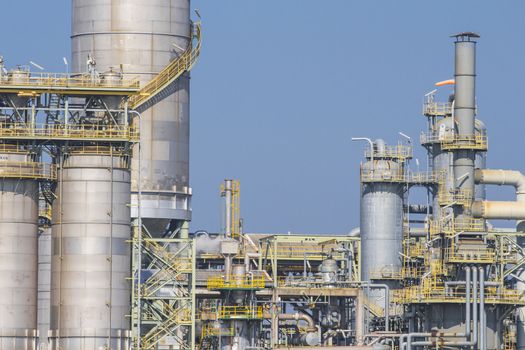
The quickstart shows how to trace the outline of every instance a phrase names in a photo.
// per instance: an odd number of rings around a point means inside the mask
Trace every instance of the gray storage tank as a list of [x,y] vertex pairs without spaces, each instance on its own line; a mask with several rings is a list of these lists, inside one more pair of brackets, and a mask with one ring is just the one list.
[[[35,350],[37,339],[37,261],[38,247],[37,243],[38,227],[38,200],[39,192],[37,180],[12,177],[16,171],[25,171],[17,166],[13,168],[5,164],[2,168],[2,175],[9,173],[9,177],[2,178],[0,182],[0,230],[1,234],[0,245],[0,349],[27,350]],[[20,164],[32,162],[29,154],[19,153],[20,151],[13,149],[14,153],[8,154],[0,154],[2,161]],[[31,166],[27,169],[31,172]]]
[[80,154],[73,151],[69,155],[64,155],[58,172],[57,197],[53,204],[51,300],[51,350],[126,349],[129,345],[130,321],[128,316],[130,312],[130,241],[131,235],[129,202],[131,196],[129,163],[127,157],[109,154],[101,154],[101,148],[94,148],[92,155],[86,148]]
[[[98,72],[108,71],[111,67],[122,68],[127,78],[138,76],[143,86],[174,59],[176,59],[189,44],[191,35],[190,0],[123,0],[119,1],[105,0],[72,0],[72,59],[74,72],[85,72],[87,58],[90,54],[96,61]],[[189,74],[185,74],[164,94],[162,100],[142,113],[141,147],[142,151],[141,168],[142,195],[141,204],[141,214],[144,223],[153,235],[163,234],[170,220],[181,220],[186,221],[191,219],[189,172]],[[133,203],[137,203],[138,146],[136,147],[132,163]],[[138,216],[137,206],[134,204],[132,216]]]

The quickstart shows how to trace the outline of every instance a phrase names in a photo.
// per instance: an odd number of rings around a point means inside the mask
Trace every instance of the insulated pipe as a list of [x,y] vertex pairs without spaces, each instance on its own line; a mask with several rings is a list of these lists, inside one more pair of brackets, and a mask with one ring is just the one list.
[[[479,35],[472,33],[460,33],[455,36],[455,89],[454,112],[454,121],[456,128],[456,135],[462,138],[475,139],[475,88],[476,66],[476,42],[471,39],[479,38]],[[459,189],[474,193],[474,176],[475,152],[470,149],[460,149],[454,152],[454,167],[455,187]]]
[[[499,170],[487,169],[477,169],[475,172],[475,179],[476,183],[481,184],[489,184],[502,186],[507,185],[514,187],[516,191],[516,198],[517,202],[525,202],[525,175],[518,171],[509,170],[505,170],[497,169]],[[525,225],[522,221],[517,221],[517,227],[518,231],[525,231],[525,227],[520,228]]]
[[525,220],[525,202],[496,201],[475,201],[472,206],[472,215],[477,218],[491,219],[514,220]]
[[[302,320],[306,322],[307,322],[308,326],[307,330],[310,332],[316,332],[317,328],[315,322],[312,317],[306,314],[297,312],[296,313],[290,314],[278,314],[278,319],[281,320],[294,320],[298,321]],[[271,319],[272,315],[269,313],[264,313],[263,317],[266,319]]]

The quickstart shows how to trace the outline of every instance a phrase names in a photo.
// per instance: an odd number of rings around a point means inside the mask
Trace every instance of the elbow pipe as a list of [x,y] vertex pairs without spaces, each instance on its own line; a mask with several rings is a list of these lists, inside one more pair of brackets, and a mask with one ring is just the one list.
[[[308,325],[308,329],[306,329],[310,332],[316,332],[317,328],[315,322],[311,316],[302,313],[296,312],[297,313],[289,314],[279,314],[278,317],[279,320],[294,320],[298,321],[302,320],[306,322]],[[265,313],[264,317],[267,318],[271,318],[271,315]]]
[[525,175],[518,171],[510,170],[505,170],[497,169],[499,170],[489,169],[475,169],[475,183],[480,184],[495,185],[504,186],[506,185],[515,187],[517,195],[525,194]]

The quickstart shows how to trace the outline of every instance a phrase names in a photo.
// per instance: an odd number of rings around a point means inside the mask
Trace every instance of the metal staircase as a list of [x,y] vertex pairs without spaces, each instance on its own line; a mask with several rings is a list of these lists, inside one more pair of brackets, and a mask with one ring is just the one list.
[[202,40],[201,23],[196,21],[193,26],[192,40],[190,42],[187,49],[178,58],[174,60],[153,79],[149,82],[135,95],[131,96],[128,102],[130,107],[141,112],[151,107],[162,99],[162,94],[184,74],[190,71],[196,62],[200,54]]

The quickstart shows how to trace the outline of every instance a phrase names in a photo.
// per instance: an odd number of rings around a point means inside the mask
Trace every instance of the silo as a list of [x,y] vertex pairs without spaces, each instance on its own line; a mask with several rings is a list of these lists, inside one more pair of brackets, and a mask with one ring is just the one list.
[[130,287],[129,283],[130,271],[130,171],[127,157],[116,155],[110,149],[105,155],[103,148],[97,147],[90,153],[90,149],[74,150],[62,156],[58,172],[57,197],[53,204],[52,239],[51,314],[51,350],[65,349],[70,350],[127,349],[129,342]]
[[[86,58],[90,55],[96,60],[98,72],[104,72],[113,67],[117,70],[120,66],[129,79],[137,74],[143,86],[174,59],[178,57],[189,44],[191,33],[190,10],[190,0],[123,0],[119,1],[105,0],[73,0],[72,49],[73,71],[78,72],[86,72]],[[142,113],[141,147],[142,151],[141,160],[141,215],[150,232],[155,235],[163,233],[170,220],[179,220],[186,221],[191,219],[189,176],[189,74],[185,74],[162,95],[162,100]],[[136,147],[132,163],[133,194],[133,204],[137,203],[138,146]],[[132,205],[133,217],[138,216],[137,205]]]
[[[16,153],[0,155],[1,163],[0,175],[2,178],[0,182],[0,231],[1,235],[0,244],[0,349],[27,350],[36,350],[37,330],[37,261],[38,247],[37,243],[38,227],[38,181],[31,179],[15,178],[17,172],[31,174],[40,172],[32,164],[31,158],[28,154],[20,153],[18,149],[12,149]],[[16,166],[11,165],[15,162]]]

